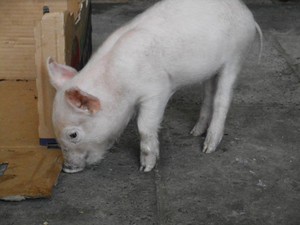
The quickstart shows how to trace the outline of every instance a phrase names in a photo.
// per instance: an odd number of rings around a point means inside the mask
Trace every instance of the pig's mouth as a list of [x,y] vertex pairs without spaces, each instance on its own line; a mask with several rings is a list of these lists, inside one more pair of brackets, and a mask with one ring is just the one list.
[[68,157],[68,155],[64,155],[64,159],[63,172],[68,173],[77,173],[83,171],[84,169],[94,165],[101,161],[101,160],[103,157],[103,152],[102,154],[98,152],[96,153],[98,154],[90,154],[90,152],[87,152],[86,150],[86,152],[80,155],[77,155],[77,157]]
[[63,169],[64,172],[67,173],[77,173],[84,170],[84,167],[79,167],[73,166],[66,164],[64,164]]
[[77,173],[84,170],[86,165],[86,159],[87,155],[86,153],[82,154],[75,154],[71,155],[71,156],[66,154],[67,150],[63,151],[64,155],[64,160],[63,169],[62,167],[63,172],[68,173]]

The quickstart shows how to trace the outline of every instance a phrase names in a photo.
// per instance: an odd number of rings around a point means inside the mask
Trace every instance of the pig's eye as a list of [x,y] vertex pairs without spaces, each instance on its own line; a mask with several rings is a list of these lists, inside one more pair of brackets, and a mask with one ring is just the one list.
[[78,132],[76,131],[77,132],[72,132],[67,134],[70,141],[74,143],[78,143],[80,140]]
[[75,131],[73,134],[72,132],[69,136],[71,139],[75,139],[77,137],[77,133]]
[[64,129],[64,136],[66,140],[75,144],[81,141],[82,137],[82,132],[80,128],[76,127],[68,127]]

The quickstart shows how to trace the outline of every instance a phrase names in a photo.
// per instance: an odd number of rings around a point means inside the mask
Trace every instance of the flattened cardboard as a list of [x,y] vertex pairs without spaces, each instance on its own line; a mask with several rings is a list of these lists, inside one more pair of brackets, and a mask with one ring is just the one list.
[[0,163],[7,163],[7,168],[0,177],[0,199],[8,201],[17,201],[24,200],[27,198],[32,198],[47,197],[51,195],[51,191],[57,180],[59,174],[62,168],[62,160],[61,151],[57,150],[46,150],[42,148],[31,149],[23,149],[0,149]]
[[47,197],[51,194],[51,190],[57,179],[62,168],[63,158],[60,150],[48,150],[44,147],[40,147],[38,141],[38,134],[37,129],[38,125],[37,96],[35,81],[1,81],[0,86],[0,165],[7,164],[7,169],[1,166],[0,183],[0,199],[4,200],[15,201],[23,200],[27,198]]

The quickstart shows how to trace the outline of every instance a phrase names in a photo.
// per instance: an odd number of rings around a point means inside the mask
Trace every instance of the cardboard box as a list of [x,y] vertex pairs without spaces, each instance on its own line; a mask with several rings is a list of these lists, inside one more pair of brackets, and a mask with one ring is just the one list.
[[1,51],[0,58],[0,79],[35,79],[36,77],[35,60],[35,49],[34,28],[37,22],[41,20],[43,16],[43,7],[48,6],[51,12],[59,12],[68,11],[77,13],[80,4],[80,0],[28,0],[24,1],[20,0],[2,0],[0,3],[0,25],[1,29],[0,42],[0,47]]
[[48,145],[55,142],[51,118],[53,99],[55,92],[54,88],[50,85],[45,65],[46,59],[50,56],[59,63],[70,65],[78,70],[79,70],[85,65],[89,58],[92,50],[91,47],[91,31],[90,6],[89,1],[84,1],[78,9],[78,14],[70,13],[67,11],[63,12],[49,13],[45,14],[42,19],[35,28],[35,33],[36,49],[35,60],[37,68],[37,83],[38,101],[39,123],[39,129],[40,145]]
[[91,37],[90,0],[84,0],[7,0],[0,2],[0,25],[1,29],[0,38],[0,185],[0,199],[15,201],[30,198],[49,196],[62,167],[63,160],[61,150],[49,150],[45,147],[41,147],[40,143],[47,145],[54,140],[51,118],[52,104],[55,90],[49,84],[45,63],[48,56],[52,56],[58,63],[65,63],[79,69],[86,63],[91,53]]
[[[36,80],[37,84],[38,114],[39,112],[39,136],[42,144],[46,145],[54,140],[51,118],[52,101],[54,94],[54,90],[49,84],[46,70],[44,65],[47,57],[51,56],[60,63],[65,63],[79,69],[86,63],[91,53],[91,37],[90,0],[27,0],[25,1],[19,0],[0,1],[0,25],[1,29],[0,40],[0,80]],[[50,13],[45,14],[46,8]]]

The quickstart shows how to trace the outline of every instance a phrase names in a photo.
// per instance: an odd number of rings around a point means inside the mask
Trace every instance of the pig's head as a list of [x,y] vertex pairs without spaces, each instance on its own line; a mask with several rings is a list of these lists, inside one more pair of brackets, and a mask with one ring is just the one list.
[[115,128],[113,126],[114,122],[109,116],[105,116],[106,112],[102,110],[102,104],[98,98],[82,90],[74,85],[74,79],[78,72],[74,69],[68,66],[59,64],[55,62],[49,57],[47,61],[47,67],[51,84],[56,88],[56,95],[54,99],[52,121],[57,140],[61,147],[64,157],[64,166],[63,170],[68,173],[73,173],[78,172],[84,169],[86,165],[95,163],[101,160],[106,150],[111,147],[115,135],[113,133]]

